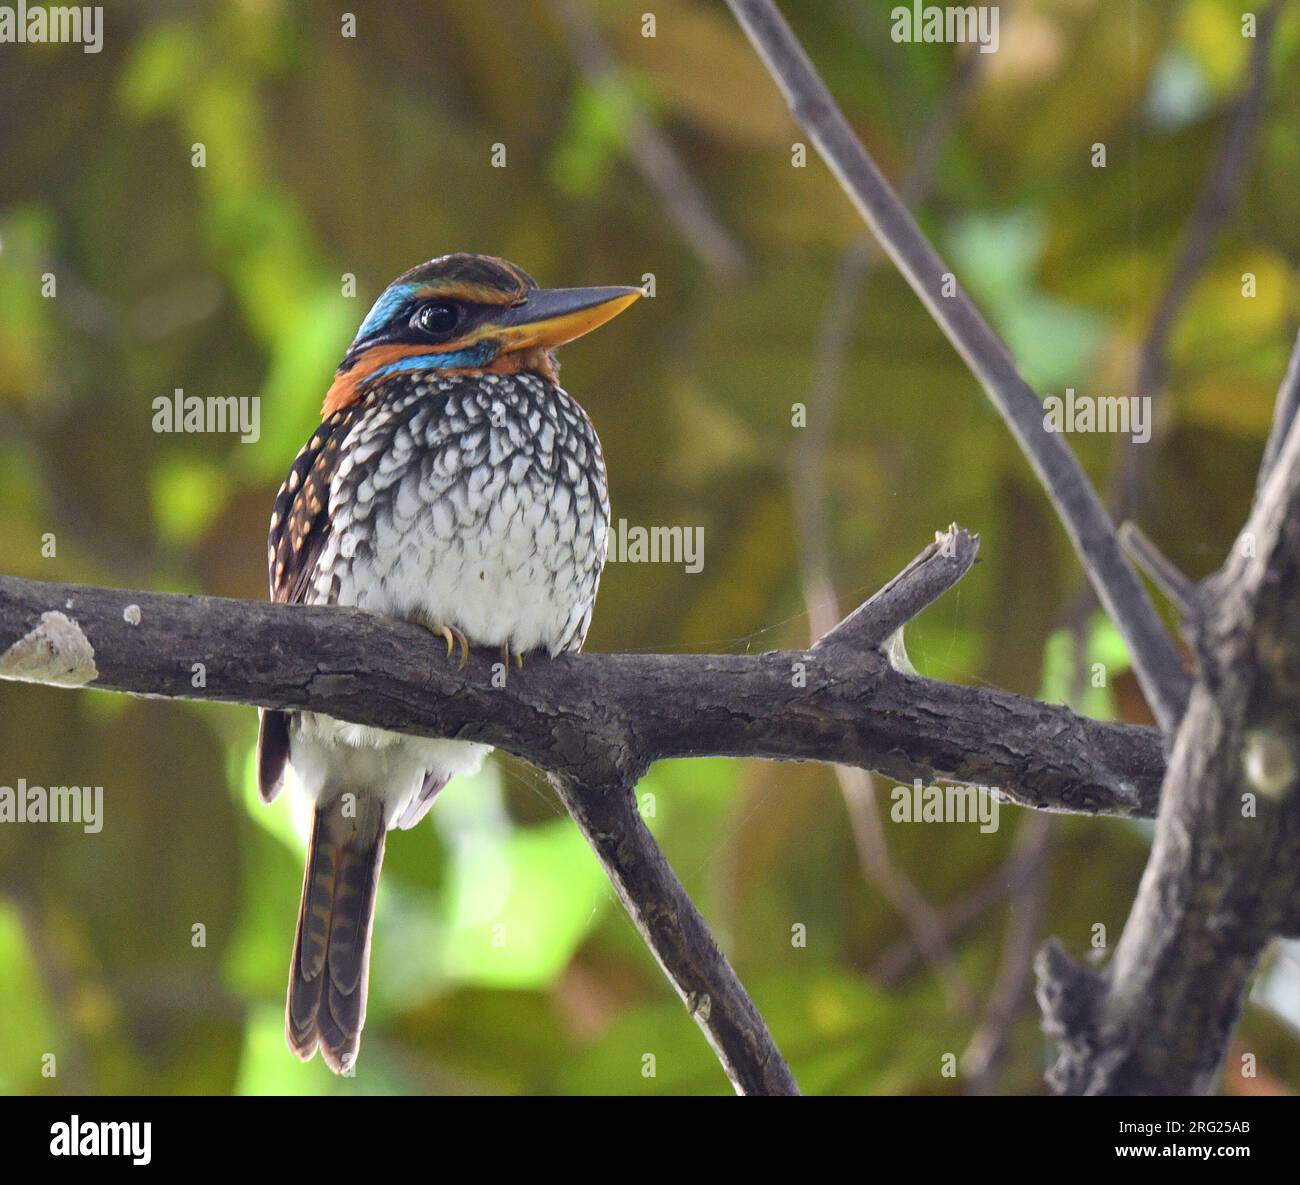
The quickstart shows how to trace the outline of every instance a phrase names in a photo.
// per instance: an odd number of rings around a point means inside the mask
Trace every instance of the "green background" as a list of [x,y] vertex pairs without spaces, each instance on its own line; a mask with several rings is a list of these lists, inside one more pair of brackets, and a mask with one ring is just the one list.
[[[353,3],[358,36],[343,38],[336,5],[247,0],[203,5],[109,3],[103,53],[72,46],[0,45],[0,571],[40,579],[262,598],[270,505],[357,323],[388,280],[420,260],[456,249],[504,255],[550,285],[656,283],[656,296],[563,353],[565,384],[590,412],[605,445],[615,519],[704,528],[705,566],[610,564],[600,592],[588,649],[746,653],[807,643],[792,484],[803,476],[791,406],[810,400],[820,324],[842,255],[862,226],[817,156],[792,167],[796,131],[772,82],[721,2],[593,3],[597,31],[621,70],[599,78],[577,65],[572,36],[551,3]],[[727,1082],[543,780],[512,760],[448,789],[422,827],[390,841],[376,926],[369,1023],[354,1080],[293,1059],[281,1039],[283,995],[303,866],[305,811],[290,793],[264,808],[253,790],[254,710],[64,692],[0,683],[0,784],[103,784],[105,827],[0,825],[0,1092],[728,1092]],[[905,919],[861,869],[846,804],[828,767],[707,760],[656,765],[638,789],[660,842],[753,995],[806,1092],[1037,1092],[1050,1055],[1028,987],[1018,994],[1004,1058],[989,1076],[944,1075],[945,1057],[966,1051],[1001,976],[1008,930],[1023,920],[1084,956],[1099,924],[1116,941],[1145,862],[1149,828],[1117,821],[1055,817],[1045,835],[1009,806],[998,830],[883,823],[893,862],[940,912],[969,912],[944,969],[917,958]],[[1024,2],[1004,7],[1001,35],[944,150],[920,220],[1041,392],[1131,395],[1136,357],[1250,53],[1233,0]],[[982,563],[908,631],[913,662],[935,678],[1067,699],[1096,716],[1149,720],[1112,629],[1077,610],[1079,567],[1029,468],[984,396],[896,273],[881,267],[855,316],[825,463],[831,580],[847,612],[953,519],[983,535]],[[1173,330],[1167,387],[1136,518],[1190,575],[1217,568],[1243,518],[1298,311],[1300,26],[1293,11],[1278,29],[1263,120],[1241,197]],[[953,46],[892,43],[887,4],[826,1],[783,5],[866,146],[896,179],[949,92],[962,55]],[[1290,954],[1269,961],[1230,1055],[1227,1091],[1287,1093],[1300,1084],[1300,976]],[[741,274],[722,278],[694,252],[628,150],[637,111],[664,136],[745,258]],[[191,394],[260,396],[261,438],[153,433],[152,400],[179,387]],[[1080,697],[1066,625],[1073,617],[1109,680]],[[1122,442],[1092,434],[1070,441],[1104,488]],[[1039,877],[1014,879],[1006,861],[1045,837]]]

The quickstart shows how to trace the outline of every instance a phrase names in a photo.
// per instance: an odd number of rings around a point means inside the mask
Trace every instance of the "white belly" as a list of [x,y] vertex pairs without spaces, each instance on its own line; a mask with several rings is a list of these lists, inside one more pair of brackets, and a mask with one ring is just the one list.
[[[330,532],[317,562],[317,577],[307,600],[357,606],[386,615],[459,630],[473,646],[555,654],[580,645],[589,623],[607,543],[609,513],[598,443],[583,413],[563,394],[528,375],[474,384],[433,376],[377,410],[351,432],[330,485]],[[383,795],[391,821],[401,819],[424,783],[426,770],[445,778],[479,769],[489,747],[465,742],[420,739],[306,714],[291,739],[293,765],[317,799],[359,789]]]
[[413,825],[420,818],[408,815],[430,773],[444,781],[461,774],[478,773],[491,747],[462,741],[416,737],[344,722],[316,713],[304,713],[296,717],[291,732],[291,763],[303,788],[314,801],[330,801],[346,793],[376,795],[384,804],[387,827]]

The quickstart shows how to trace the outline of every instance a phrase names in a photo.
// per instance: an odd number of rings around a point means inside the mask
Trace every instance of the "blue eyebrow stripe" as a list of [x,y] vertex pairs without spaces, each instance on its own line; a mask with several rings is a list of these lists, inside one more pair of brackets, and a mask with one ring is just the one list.
[[417,370],[461,368],[483,366],[490,360],[494,352],[493,347],[485,342],[470,348],[452,353],[422,355],[403,358],[383,366],[359,379],[358,385],[369,383],[393,373]]
[[402,307],[413,300],[417,285],[409,284],[393,285],[384,291],[372,307],[358,330],[355,341],[360,341],[374,333],[393,319]]

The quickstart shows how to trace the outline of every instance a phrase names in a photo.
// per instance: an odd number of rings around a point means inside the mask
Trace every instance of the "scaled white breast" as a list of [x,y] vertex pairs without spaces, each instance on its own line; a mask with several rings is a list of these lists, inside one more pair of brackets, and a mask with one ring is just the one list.
[[[563,395],[530,375],[469,381],[446,377],[421,379],[359,421],[343,444],[330,489],[330,530],[318,561],[311,600],[335,602],[460,630],[474,646],[555,652],[580,642],[588,624],[606,551],[609,513],[598,444],[580,410]],[[367,786],[385,797],[390,823],[417,820],[420,789],[427,770],[443,778],[478,769],[488,748],[456,741],[418,739],[309,714],[302,716],[292,738],[292,762],[310,793],[318,797]]]
[[[497,647],[507,642],[516,653],[541,648],[554,653],[583,631],[592,606],[607,543],[608,512],[603,487],[588,480],[589,452],[570,407],[560,406],[556,414],[566,416],[565,448],[558,447],[556,427],[521,394],[566,400],[530,376],[488,377],[485,385],[433,379],[417,385],[400,401],[365,418],[354,430],[333,479],[331,536],[320,559],[320,571],[338,575],[336,601],[400,617],[416,616],[461,630],[476,645]],[[434,387],[454,392],[440,421],[433,418],[440,401],[429,397]],[[415,399],[424,402],[405,426],[392,430],[393,417],[406,412]],[[370,471],[359,483],[354,470],[360,464]]]

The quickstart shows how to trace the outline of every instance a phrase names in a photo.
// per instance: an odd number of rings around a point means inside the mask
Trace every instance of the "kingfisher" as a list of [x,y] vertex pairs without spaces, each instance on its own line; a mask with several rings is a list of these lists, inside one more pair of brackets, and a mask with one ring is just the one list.
[[[448,660],[466,664],[471,648],[492,648],[509,665],[534,652],[552,657],[582,647],[606,555],[610,514],[601,443],[585,411],[559,384],[555,350],[616,316],[643,294],[637,287],[540,288],[526,272],[501,258],[463,253],[437,257],[404,273],[383,291],[361,324],[324,399],[320,425],[297,456],[274,502],[268,545],[270,596],[277,603],[350,605],[422,625],[446,642]],[[388,829],[415,827],[452,777],[478,771],[490,747],[470,742],[415,737],[306,712],[260,712],[257,765],[261,798],[274,800],[290,767],[315,805],[286,1005],[286,1043],[305,1062],[319,1049],[328,1067],[341,1074],[355,1065],[366,1011],[369,956],[377,885]]]

